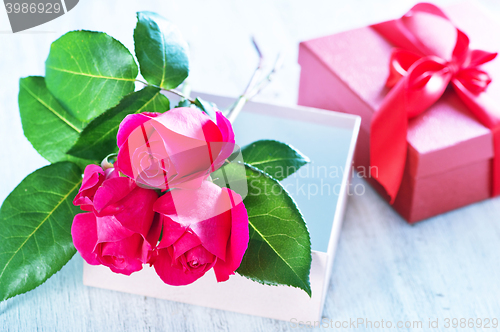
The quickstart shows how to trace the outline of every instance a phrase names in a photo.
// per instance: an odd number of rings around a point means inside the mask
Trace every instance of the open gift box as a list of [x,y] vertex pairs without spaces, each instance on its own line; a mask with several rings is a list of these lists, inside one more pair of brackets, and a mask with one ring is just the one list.
[[[486,124],[478,118],[452,88],[448,87],[440,98],[425,111],[408,120],[406,158],[402,179],[393,207],[403,218],[412,223],[491,197],[493,192],[493,181],[494,134],[497,130]],[[301,69],[299,105],[328,109],[360,115],[362,119],[359,142],[355,157],[355,165],[362,170],[367,179],[388,202],[390,197],[380,183],[370,175],[378,170],[370,164],[370,133],[372,120],[383,104],[390,90],[385,84],[390,74],[389,64],[395,45],[388,40],[393,31],[389,28],[381,32],[380,25],[361,28],[303,42],[299,49],[299,61]],[[500,50],[500,28],[492,19],[471,3],[461,3],[444,9],[446,16],[470,38],[471,48],[495,52]],[[488,73],[492,80],[484,93],[490,102],[487,111],[493,115],[498,114],[494,108],[500,106],[500,60],[496,59],[482,65],[481,69]],[[426,16],[419,27],[422,38],[439,38],[442,31],[425,26],[425,20],[433,19]],[[415,29],[415,21],[411,21],[414,12],[400,19],[396,24],[406,24],[403,19],[409,19],[410,29]],[[439,41],[449,44],[450,40]]]
[[[310,158],[312,162],[305,166],[282,182],[287,190],[295,200],[305,218],[311,238],[312,247],[312,262],[310,274],[312,298],[300,289],[284,286],[270,286],[259,284],[237,274],[233,276],[226,282],[218,283],[212,270],[195,282],[187,286],[170,286],[163,283],[152,268],[145,266],[143,270],[128,276],[113,273],[110,269],[102,265],[94,266],[84,263],[84,272],[83,281],[85,285],[120,291],[248,314],[284,320],[311,321],[320,319],[330,279],[335,250],[340,232],[347,198],[356,189],[348,187],[352,173],[352,160],[360,123],[360,117],[340,113],[303,107],[284,107],[252,102],[246,104],[233,126],[236,136],[236,142],[241,146],[260,139],[275,139],[289,143]],[[204,94],[193,94],[216,104],[222,109],[234,101],[229,98]]]

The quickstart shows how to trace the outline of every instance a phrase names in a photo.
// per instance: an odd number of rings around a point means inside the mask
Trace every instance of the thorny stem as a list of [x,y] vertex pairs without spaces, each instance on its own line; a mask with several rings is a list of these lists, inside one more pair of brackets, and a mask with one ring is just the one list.
[[259,82],[263,65],[264,59],[263,55],[259,47],[254,38],[252,38],[252,42],[256,51],[259,56],[259,62],[244,92],[230,108],[227,114],[227,117],[230,122],[233,123],[241,111],[246,102],[262,91],[263,88],[271,81],[273,76],[280,68],[282,64],[282,57],[279,55],[270,73],[263,78]]
[[227,116],[228,120],[232,123],[233,123],[241,111],[244,105],[248,100],[246,96],[242,95],[243,96],[240,96],[235,104],[235,105],[229,112]]
[[247,98],[250,100],[252,98],[256,95],[260,93],[272,80],[278,70],[282,67],[283,63],[283,58],[280,53],[278,56],[276,60],[272,70],[271,71],[256,87],[253,91],[253,93],[250,93]]
[[[226,116],[231,123],[233,123],[241,111],[246,102],[262,91],[272,79],[275,74],[281,67],[284,59],[279,54],[271,71],[267,75],[262,78],[262,73],[264,58],[262,53],[254,37],[252,37],[252,43],[259,57],[259,61],[257,66],[253,73],[251,78],[247,86],[244,91],[234,103],[230,106]],[[136,79],[136,81],[148,86],[152,86],[174,94],[188,101],[192,104],[195,104],[195,101],[189,98],[190,90],[190,85],[184,82],[183,90],[182,92],[174,89],[165,89],[155,85]]]
[[259,57],[259,60],[258,65],[254,71],[254,72],[243,94],[241,95],[247,95],[253,87],[255,85],[256,81],[259,77],[263,66],[264,58],[262,53],[254,37],[252,37],[252,43]]

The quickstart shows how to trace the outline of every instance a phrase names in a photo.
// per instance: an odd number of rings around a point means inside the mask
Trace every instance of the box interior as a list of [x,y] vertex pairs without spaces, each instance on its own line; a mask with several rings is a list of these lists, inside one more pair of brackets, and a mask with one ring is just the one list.
[[[356,124],[355,117],[342,115],[330,112],[322,112],[320,117],[313,117],[309,119],[299,112],[283,107],[278,107],[268,104],[248,103],[233,124],[237,145],[244,146],[260,139],[272,139],[284,142],[296,148],[310,159],[311,163],[302,167],[299,171],[285,179],[282,183],[296,202],[306,221],[311,237],[311,249],[327,253],[334,218],[337,208],[342,181],[345,172],[349,172],[350,168],[346,169],[348,155]],[[223,109],[234,102],[233,98],[223,97],[193,93],[192,95],[214,102],[219,108]]]
[[335,127],[313,123],[281,118],[249,112],[242,112],[234,124],[234,128],[238,143],[242,146],[261,139],[272,139],[285,142],[296,148],[308,157],[312,162],[304,166],[298,171],[281,182],[294,199],[303,214],[311,235],[312,250],[327,252],[334,216],[343,175],[345,166],[352,135],[352,129]]

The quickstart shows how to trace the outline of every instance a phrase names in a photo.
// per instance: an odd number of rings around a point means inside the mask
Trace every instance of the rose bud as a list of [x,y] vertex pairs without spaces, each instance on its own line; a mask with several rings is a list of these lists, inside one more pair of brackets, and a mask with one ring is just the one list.
[[[86,209],[92,206],[92,212],[75,215],[72,227],[72,234],[74,245],[84,259],[91,265],[97,265],[101,264],[109,267],[114,272],[129,275],[134,272],[142,269],[142,265],[148,262],[151,257],[152,251],[157,243],[161,230],[161,225],[158,218],[154,218],[153,206],[158,196],[155,191],[138,187],[133,180],[125,177],[119,177],[116,171],[110,170],[103,171],[99,166],[90,165],[86,168],[81,189],[74,201],[75,205],[83,204]],[[102,174],[107,174],[105,179],[101,180]]]
[[249,242],[248,215],[240,195],[227,188],[221,188],[209,181],[203,181],[200,187],[196,189],[175,189],[167,193],[158,199],[154,206],[154,210],[161,214],[163,228],[162,239],[157,248],[157,255],[153,264],[158,275],[164,282],[170,285],[188,285],[202,276],[213,267],[218,282],[226,281],[240,265]]
[[194,188],[199,187],[202,181],[206,179],[209,173],[218,169],[231,154],[234,148],[234,135],[231,124],[220,112],[216,112],[216,122],[199,110],[191,108],[176,108],[162,114],[156,113],[145,113],[128,115],[121,123],[117,137],[119,152],[117,159],[117,165],[121,172],[136,180],[137,184],[147,188],[155,188],[164,190],[175,187]]

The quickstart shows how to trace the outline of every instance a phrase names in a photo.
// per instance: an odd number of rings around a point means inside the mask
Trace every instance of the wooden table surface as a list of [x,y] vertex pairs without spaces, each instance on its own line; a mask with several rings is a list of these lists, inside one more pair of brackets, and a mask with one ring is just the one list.
[[[192,47],[192,73],[190,81],[194,89],[217,94],[236,95],[242,91],[256,64],[257,58],[250,43],[250,36],[256,37],[270,63],[279,50],[286,55],[284,68],[259,99],[288,104],[296,103],[299,69],[297,63],[297,42],[399,16],[415,4],[416,0],[309,0],[198,1],[190,0],[81,0],[75,9],[53,21],[24,33],[11,34],[5,10],[0,9],[0,202],[29,173],[46,164],[23,136],[17,104],[18,79],[27,75],[44,75],[44,63],[51,42],[69,30],[84,29],[105,31],[133,49],[132,33],[135,25],[135,12],[139,10],[155,10],[177,24]],[[375,322],[422,321],[424,329],[430,320],[439,319],[439,330],[450,331],[443,326],[446,318],[500,319],[500,199],[492,199],[439,216],[413,226],[408,225],[367,185],[364,195],[350,197],[323,314],[324,318],[342,322],[361,318]],[[0,303],[0,331],[143,331],[288,331],[296,327],[290,323],[82,286],[82,258],[77,254],[60,272],[34,291]],[[500,3],[496,0],[484,0],[480,3],[500,18]],[[456,1],[445,0],[436,3],[446,5]],[[366,184],[355,177],[354,183]]]

